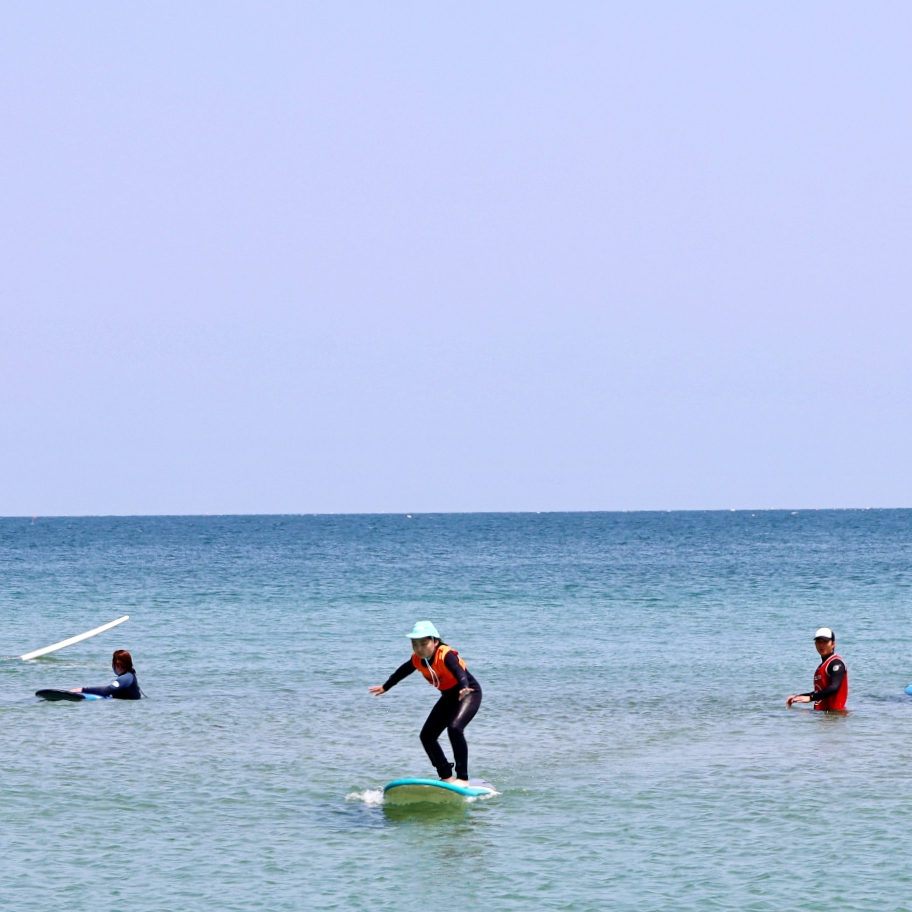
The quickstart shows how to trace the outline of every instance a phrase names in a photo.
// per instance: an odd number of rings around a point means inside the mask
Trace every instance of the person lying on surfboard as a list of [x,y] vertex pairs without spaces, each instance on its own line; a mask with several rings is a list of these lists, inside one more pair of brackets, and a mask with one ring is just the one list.
[[70,693],[80,693],[101,696],[109,696],[116,699],[137,700],[142,696],[130,653],[125,650],[118,650],[113,653],[112,669],[117,677],[111,684],[102,686],[71,689]]
[[[441,780],[468,787],[468,749],[463,730],[476,714],[481,704],[482,694],[480,686],[456,651],[442,642],[436,627],[430,621],[418,621],[408,636],[412,640],[413,656],[394,671],[383,685],[370,687],[368,691],[378,697],[418,669],[429,683],[440,691],[440,698],[432,709],[421,731],[421,742]],[[437,741],[445,728],[448,733],[455,759],[455,772]]]

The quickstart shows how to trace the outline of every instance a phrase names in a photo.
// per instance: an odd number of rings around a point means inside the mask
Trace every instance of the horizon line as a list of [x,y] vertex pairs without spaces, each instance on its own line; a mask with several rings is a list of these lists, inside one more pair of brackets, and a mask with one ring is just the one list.
[[388,517],[397,516],[411,518],[418,516],[475,516],[612,514],[616,515],[633,514],[748,513],[788,513],[792,514],[823,512],[895,512],[908,510],[912,507],[778,507],[766,508],[653,508],[576,510],[570,509],[544,510],[455,510],[367,511],[263,512],[162,513],[20,514],[0,515],[0,520],[83,519],[221,518],[290,517],[354,517],[367,516]]

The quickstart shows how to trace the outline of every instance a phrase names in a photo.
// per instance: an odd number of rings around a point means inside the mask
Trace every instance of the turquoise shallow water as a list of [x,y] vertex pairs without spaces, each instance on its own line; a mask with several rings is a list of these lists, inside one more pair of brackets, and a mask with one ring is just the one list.
[[[150,518],[0,520],[0,653],[12,657],[129,612],[126,626],[34,663],[0,661],[0,907],[19,910],[416,910],[443,905],[465,910],[827,910],[912,908],[912,701],[902,691],[912,680],[908,649],[912,627],[912,511]],[[394,812],[375,803],[382,783],[400,776],[433,774],[416,737],[435,694],[417,675],[376,700],[365,692],[409,656],[405,633],[417,618],[430,618],[460,651],[484,688],[484,704],[468,730],[472,773],[496,784],[499,796],[455,810]],[[810,636],[823,624],[834,627],[851,676],[850,716],[835,717],[784,708],[787,694],[810,689],[816,657]],[[148,699],[139,703],[45,704],[32,698],[34,689],[106,682],[111,650],[130,648]]]

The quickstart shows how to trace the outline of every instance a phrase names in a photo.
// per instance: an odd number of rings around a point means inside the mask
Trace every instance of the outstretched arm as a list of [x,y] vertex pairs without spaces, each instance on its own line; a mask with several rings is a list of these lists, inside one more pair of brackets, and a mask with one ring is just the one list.
[[410,659],[394,671],[383,685],[370,687],[368,691],[376,696],[383,694],[400,681],[415,671],[415,667]]

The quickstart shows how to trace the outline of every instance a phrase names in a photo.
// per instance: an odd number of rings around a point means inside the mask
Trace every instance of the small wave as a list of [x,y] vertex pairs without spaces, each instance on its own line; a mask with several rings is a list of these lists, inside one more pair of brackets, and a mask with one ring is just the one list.
[[383,804],[383,791],[379,789],[374,790],[366,789],[360,792],[353,792],[346,795],[346,800],[351,801],[362,801],[369,806],[377,806]]

